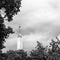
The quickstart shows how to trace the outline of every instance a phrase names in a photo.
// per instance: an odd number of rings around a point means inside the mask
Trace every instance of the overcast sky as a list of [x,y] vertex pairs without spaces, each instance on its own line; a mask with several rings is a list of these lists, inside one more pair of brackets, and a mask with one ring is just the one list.
[[33,47],[36,46],[36,41],[38,40],[44,44],[44,45],[48,43],[50,38],[54,37],[60,34],[60,0],[22,0],[22,7],[20,8],[20,12],[18,13],[19,14],[14,17],[12,22],[10,23],[5,22],[7,23],[5,24],[12,26],[10,27],[14,27],[13,28],[16,33],[12,35],[10,35],[10,36],[7,40],[5,44],[6,46],[6,50],[12,49],[16,49],[17,34],[18,26],[21,25],[21,34],[24,36],[22,38],[24,46],[23,47],[24,49],[29,50]]

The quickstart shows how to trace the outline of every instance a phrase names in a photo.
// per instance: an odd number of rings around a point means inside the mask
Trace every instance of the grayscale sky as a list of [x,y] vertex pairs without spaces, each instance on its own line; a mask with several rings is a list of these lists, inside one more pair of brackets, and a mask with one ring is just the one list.
[[13,21],[9,23],[5,22],[7,26],[8,25],[9,25],[14,29],[15,33],[15,34],[10,35],[10,36],[6,41],[5,46],[6,44],[6,49],[4,50],[14,49],[15,50],[16,49],[16,45],[17,37],[18,26],[21,25],[21,34],[24,36],[22,38],[24,46],[22,47],[26,50],[30,50],[34,47],[36,46],[36,42],[37,40],[43,43],[43,45],[46,45],[50,40],[52,38],[58,35],[59,33],[60,35],[60,0],[22,0],[22,7],[20,9],[20,13],[19,11],[18,15],[16,15],[13,19]]

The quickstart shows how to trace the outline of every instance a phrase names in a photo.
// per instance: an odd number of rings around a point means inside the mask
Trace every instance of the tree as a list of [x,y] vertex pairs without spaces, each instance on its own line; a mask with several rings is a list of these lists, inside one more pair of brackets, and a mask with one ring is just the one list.
[[60,41],[57,36],[56,39],[58,41],[52,40],[51,39],[50,46],[51,47],[48,51],[48,55],[47,60],[60,60],[60,46],[59,48],[60,44]]
[[40,42],[37,41],[37,45],[36,49],[31,51],[30,55],[32,59],[43,60],[47,59],[46,58],[46,50],[45,52],[46,48],[44,47],[43,46]]
[[27,52],[23,50],[17,50],[16,53],[17,53],[17,57],[21,58],[19,59],[22,60],[26,60],[27,56]]
[[[6,39],[8,37],[10,33],[13,33],[13,29],[8,26],[7,29],[4,23],[5,19],[6,20],[9,22],[13,20],[13,16],[19,12],[21,10],[19,9],[21,6],[21,0],[0,0],[0,50],[1,50],[6,46],[3,45],[5,41],[5,37]],[[3,15],[1,12],[2,10],[4,13]]]
[[5,14],[4,18],[8,17],[7,18],[9,19],[6,20],[11,21],[13,16],[13,15],[17,14],[20,10],[19,8],[21,7],[21,0],[0,0],[0,9],[3,9],[1,8],[5,9],[6,16]]
[[[60,40],[58,39],[58,37],[56,37],[56,40],[53,40],[53,38],[50,43],[51,50],[50,48],[48,53],[54,53],[54,52],[58,52],[60,50],[60,47],[59,47],[60,46]],[[57,40],[57,41],[56,41]]]
[[26,60],[27,54],[28,53],[23,50],[19,50],[13,51],[14,50],[9,50],[9,52],[8,50],[6,54],[5,52],[5,59],[8,60]]
[[[48,46],[44,47],[42,45],[40,42],[37,42],[37,46],[36,49],[31,51],[30,55],[32,59],[36,59],[36,60],[60,60],[60,40],[58,39],[58,37],[56,37],[56,40],[53,40],[53,38],[50,43],[50,46],[51,48],[48,48]],[[57,40],[57,41],[56,41]]]

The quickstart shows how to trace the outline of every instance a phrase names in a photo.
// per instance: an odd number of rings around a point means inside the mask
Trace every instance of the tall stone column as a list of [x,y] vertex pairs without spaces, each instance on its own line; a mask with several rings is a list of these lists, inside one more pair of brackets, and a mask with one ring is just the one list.
[[17,42],[17,50],[19,50],[23,49],[23,45],[22,36],[20,30],[20,25],[19,27],[18,35]]

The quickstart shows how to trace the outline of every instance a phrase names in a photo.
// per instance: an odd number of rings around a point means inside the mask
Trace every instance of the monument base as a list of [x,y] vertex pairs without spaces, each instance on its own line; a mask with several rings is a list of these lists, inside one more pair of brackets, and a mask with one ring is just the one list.
[[23,49],[23,42],[21,38],[18,38],[17,43],[17,50],[19,50]]

